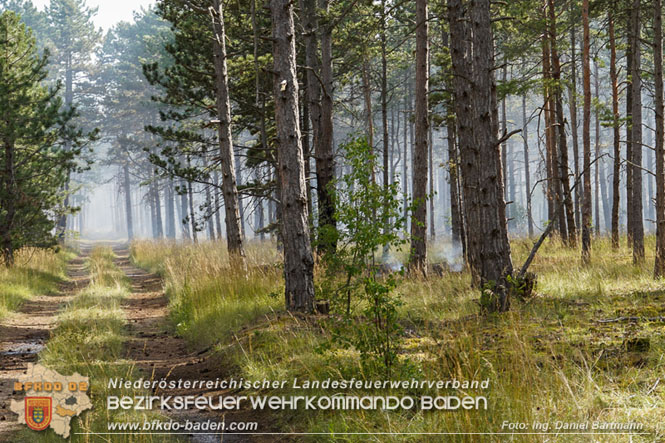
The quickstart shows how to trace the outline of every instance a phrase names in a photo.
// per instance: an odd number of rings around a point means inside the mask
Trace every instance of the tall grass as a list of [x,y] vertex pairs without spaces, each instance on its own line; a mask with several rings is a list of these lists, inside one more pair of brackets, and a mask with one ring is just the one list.
[[169,297],[172,317],[179,333],[197,346],[210,346],[226,339],[236,330],[281,307],[283,303],[281,271],[277,251],[273,244],[249,244],[247,251],[248,274],[230,270],[226,245],[220,242],[181,245],[170,242],[139,241],[132,244],[131,251],[133,260],[137,265],[158,273],[166,278],[165,288]]
[[56,253],[50,250],[38,248],[23,248],[16,253],[16,263],[11,269],[0,265],[0,318],[4,317],[13,311],[17,310],[24,301],[35,295],[44,295],[56,291],[59,283],[63,282],[66,276],[66,264],[73,254],[66,252]]
[[[633,266],[631,251],[624,247],[614,251],[606,239],[594,241],[592,264],[582,267],[579,249],[567,249],[555,241],[547,241],[531,267],[538,276],[537,296],[523,304],[515,299],[510,313],[479,317],[478,291],[471,288],[468,272],[404,280],[399,288],[405,303],[400,309],[400,320],[407,334],[399,355],[404,364],[393,379],[450,380],[491,380],[488,391],[450,391],[430,392],[419,390],[381,391],[381,395],[487,395],[489,403],[488,410],[428,411],[285,411],[278,414],[282,430],[323,433],[311,441],[511,441],[530,442],[553,441],[651,442],[664,440],[665,389],[661,383],[665,367],[665,331],[661,322],[650,322],[645,319],[665,315],[665,281],[652,279],[653,255],[648,254],[644,264]],[[322,347],[332,337],[323,318],[292,317],[282,309],[281,273],[275,271],[250,276],[248,280],[228,272],[223,244],[182,245],[142,242],[133,245],[134,261],[163,273],[176,317],[189,340],[201,346],[219,340],[218,348],[244,378],[277,380],[341,378],[380,379],[380,375],[364,373],[358,352]],[[642,422],[646,436],[606,435],[476,435],[480,432],[502,432],[503,420],[527,422]],[[527,256],[532,243],[525,239],[512,242],[514,265],[519,266]],[[632,349],[629,344],[636,337],[649,341],[648,349]],[[600,322],[624,316],[645,318],[636,322]],[[411,435],[346,435],[375,432],[415,433]],[[332,391],[296,391],[300,395],[332,395]],[[439,432],[460,433],[436,437],[416,434]],[[273,258],[272,245],[263,245],[261,251]],[[246,305],[262,308],[246,316]],[[653,250],[653,238],[647,238],[647,250]],[[344,391],[348,394],[367,395],[366,391]],[[289,391],[275,391],[276,395],[290,395]],[[276,290],[280,296],[273,299],[270,294]]]

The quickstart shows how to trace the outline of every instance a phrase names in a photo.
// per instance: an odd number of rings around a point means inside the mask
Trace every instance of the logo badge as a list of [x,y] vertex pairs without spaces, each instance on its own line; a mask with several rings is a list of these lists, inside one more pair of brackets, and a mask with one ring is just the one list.
[[30,429],[37,431],[41,431],[47,429],[52,419],[52,397],[25,397],[25,422]]

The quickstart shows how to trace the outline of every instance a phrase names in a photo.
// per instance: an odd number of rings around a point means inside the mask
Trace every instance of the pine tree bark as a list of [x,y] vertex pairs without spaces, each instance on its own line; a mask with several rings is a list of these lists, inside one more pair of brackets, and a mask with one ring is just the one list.
[[582,259],[584,263],[589,263],[591,258],[591,231],[592,227],[591,200],[591,179],[590,175],[591,157],[590,130],[591,98],[590,75],[590,41],[589,18],[589,0],[583,0],[582,9],[583,31],[583,84],[584,98],[583,121],[583,197],[582,224]]
[[641,45],[640,41],[641,31],[641,0],[633,0],[631,11],[631,27],[632,31],[631,50],[632,59],[631,68],[632,114],[631,136],[632,148],[632,187],[633,191],[631,207],[629,213],[632,218],[633,238],[633,263],[638,264],[643,262],[645,253],[644,248],[643,208],[642,195],[642,119],[641,80]]
[[186,180],[180,180],[180,212],[182,235],[184,239],[189,240],[191,239],[191,235],[189,227],[188,218],[188,209],[189,205],[188,200],[188,188]]
[[123,166],[123,183],[125,198],[125,207],[127,228],[127,232],[128,240],[130,241],[134,239],[134,228],[132,210],[131,185],[129,169],[129,164],[125,163]]
[[313,259],[309,233],[304,161],[300,135],[298,102],[299,88],[296,70],[296,56],[293,8],[291,0],[270,0],[270,7],[272,26],[274,71],[275,119],[276,128],[279,183],[280,188],[282,237],[284,250],[285,299],[287,309],[291,311],[312,312],[314,304]]
[[427,0],[417,0],[416,5],[416,64],[415,87],[415,142],[413,164],[413,178],[412,183],[414,209],[412,214],[411,233],[411,248],[410,267],[427,275],[427,192],[428,162],[428,128],[429,124],[428,107],[429,73],[428,54],[429,50],[428,27],[428,9]]
[[662,14],[662,0],[654,0],[654,72],[655,94],[654,100],[655,112],[655,130],[656,134],[655,147],[656,177],[656,249],[654,269],[654,276],[657,278],[665,275],[665,147],[664,107],[663,98],[663,55]]
[[175,214],[174,192],[173,185],[173,179],[169,178],[166,183],[165,192],[165,233],[167,238],[172,239],[176,239]]
[[[305,59],[307,66],[305,77],[306,81],[306,92],[311,124],[316,170],[317,184],[318,222],[320,234],[317,245],[319,253],[332,252],[336,249],[336,224],[334,216],[335,208],[330,186],[334,178],[333,135],[333,125],[332,121],[333,109],[332,88],[333,84],[332,61],[332,37],[329,25],[319,25],[316,1],[308,1],[300,0],[300,7],[303,12],[303,21],[305,49]],[[329,5],[328,0],[322,0],[320,4],[321,9],[327,12]],[[319,34],[321,59],[319,63]]]
[[[73,57],[71,48],[66,48],[64,56],[65,64],[65,91],[64,98],[65,110],[71,110],[73,107]],[[56,232],[59,244],[63,245],[65,242],[68,214],[64,214],[59,217],[58,223],[56,228]],[[68,171],[64,187],[65,198],[62,206],[66,209],[70,204],[70,183],[71,177]],[[71,146],[69,142],[65,142],[64,150],[70,150]]]
[[[403,194],[403,204],[402,211],[404,219],[408,221],[409,196],[408,181],[408,170],[409,172],[408,163],[408,129],[410,125],[409,120],[409,93],[404,93],[404,107],[402,115],[404,124],[403,133],[403,139],[402,178],[401,182]],[[409,90],[408,86],[409,82],[408,74],[409,70],[405,70],[404,86],[405,90]]]
[[[545,148],[546,156],[545,160],[547,181],[547,194],[548,222],[554,224],[553,230],[557,232],[562,238],[566,242],[564,238],[567,232],[561,222],[565,223],[565,219],[562,214],[557,221],[555,217],[559,198],[558,191],[560,188],[557,178],[558,174],[556,148],[556,142],[554,120],[553,103],[551,81],[551,57],[550,44],[548,36],[549,31],[544,31],[542,38],[542,66],[543,88],[543,111],[545,123]],[[547,17],[546,10],[543,16]]]
[[[573,9],[574,1],[569,2],[569,10],[571,19],[570,28],[571,60],[570,59],[571,69],[571,76],[568,90],[570,103],[569,102],[570,123],[573,145],[573,149],[574,169],[575,177],[579,177],[580,172],[579,157],[579,147],[577,107],[577,72],[576,33],[576,18],[573,13]],[[581,196],[580,187],[576,186],[574,193],[574,200],[575,222],[576,227],[581,226]]]
[[[383,155],[383,169],[382,171],[384,192],[388,192],[390,184],[389,173],[389,147],[388,114],[388,79],[387,60],[386,7],[385,0],[381,1],[381,32],[380,36],[381,58],[381,104]],[[390,222],[387,218],[383,227],[384,234],[387,234],[390,228]],[[389,244],[383,245],[383,254],[386,258],[389,253]],[[388,199],[382,209],[385,215],[390,211]]]
[[574,204],[570,189],[569,174],[567,137],[565,130],[565,121],[563,107],[560,63],[556,41],[557,37],[556,30],[556,15],[553,0],[548,0],[549,20],[549,32],[551,57],[552,79],[554,83],[553,99],[555,110],[559,140],[558,153],[558,180],[561,184],[561,190],[565,213],[567,232],[566,238],[567,242],[570,247],[575,247],[577,238],[574,209]]
[[[454,74],[456,112],[459,124],[459,141],[464,192],[468,248],[467,253],[474,281],[478,285],[493,284],[496,289],[496,301],[486,308],[491,311],[504,311],[509,309],[508,293],[500,288],[506,283],[506,278],[513,270],[506,224],[500,149],[492,119],[493,110],[492,87],[493,68],[492,63],[493,46],[492,42],[490,8],[490,0],[475,0],[471,2],[470,17],[463,17],[461,0],[450,0],[448,4],[451,35],[451,54]],[[472,41],[472,54],[467,51],[466,41]]]
[[610,47],[610,74],[612,93],[613,134],[613,163],[612,204],[611,227],[611,239],[613,248],[618,250],[619,244],[619,217],[620,195],[620,167],[621,163],[620,134],[620,121],[618,91],[618,82],[616,66],[617,62],[615,33],[614,26],[613,14],[610,10],[608,14],[608,27]]
[[523,127],[522,131],[523,143],[523,152],[524,158],[526,198],[528,235],[530,238],[534,235],[531,192],[530,171],[528,139],[528,124],[526,112],[526,95],[522,95],[522,115]]
[[[595,235],[600,236],[600,202],[601,204],[600,192],[600,121],[598,108],[596,107],[594,111],[595,122],[594,153],[595,162],[594,165],[594,209],[595,214],[594,218],[595,226]],[[594,62],[594,95],[597,102],[599,98],[598,63]]]
[[[335,171],[333,135],[333,65],[332,42],[332,26],[328,24],[321,30],[321,79],[323,84],[321,99],[321,126],[319,144],[315,146],[317,185],[317,196],[319,215],[319,226],[326,226],[330,234],[321,247],[327,251],[334,252],[337,246],[337,227],[335,217],[335,208],[332,189],[330,189],[335,178]],[[329,0],[322,0],[321,9],[327,14],[329,10]]]
[[214,11],[212,12],[213,40],[217,116],[219,121],[218,129],[219,147],[221,163],[222,181],[222,188],[225,211],[226,234],[227,244],[231,265],[246,271],[246,264],[240,218],[239,201],[236,179],[235,162],[232,137],[230,104],[228,87],[226,53],[223,5],[220,0],[212,0]]
[[632,22],[630,13],[627,10],[625,14],[628,39],[628,44],[625,51],[626,67],[627,76],[626,83],[626,116],[627,122],[625,130],[626,148],[626,230],[627,247],[633,248],[633,219],[632,215],[633,199],[633,175],[634,169],[632,165],[633,158],[632,155],[632,126],[631,122],[632,116],[632,112],[633,90],[631,84],[632,65],[633,59],[632,52],[633,44],[632,46],[633,33],[631,29]]
[[194,208],[193,186],[191,181],[187,181],[188,189],[188,194],[189,214],[189,218],[190,226],[192,237],[194,243],[198,243],[198,231],[196,221],[196,214]]

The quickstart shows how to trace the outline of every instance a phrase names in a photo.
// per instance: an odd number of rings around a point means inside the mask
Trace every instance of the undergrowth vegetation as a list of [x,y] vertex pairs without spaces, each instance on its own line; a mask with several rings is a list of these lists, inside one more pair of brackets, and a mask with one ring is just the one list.
[[19,308],[22,302],[34,295],[43,295],[57,291],[59,283],[64,282],[67,261],[73,256],[68,252],[55,253],[51,250],[39,248],[25,248],[17,251],[15,258],[15,266],[8,268],[0,265],[0,319]]
[[[417,277],[403,278],[397,289],[404,303],[398,308],[398,318],[403,334],[398,356],[402,363],[390,378],[394,380],[489,380],[489,389],[448,390],[410,389],[369,391],[348,389],[341,393],[352,395],[428,395],[487,396],[487,410],[422,411],[417,407],[411,410],[282,411],[278,414],[284,431],[325,433],[330,441],[404,441],[405,435],[353,435],[348,433],[459,433],[445,437],[445,441],[479,442],[478,432],[510,432],[502,427],[503,421],[533,423],[598,422],[641,423],[645,434],[560,435],[556,441],[662,441],[665,437],[665,383],[661,380],[665,371],[665,281],[652,279],[653,256],[647,255],[644,265],[634,266],[629,248],[612,249],[607,239],[596,240],[591,265],[581,266],[579,251],[563,247],[556,241],[545,242],[531,268],[538,278],[535,296],[525,302],[514,300],[509,314],[479,316],[479,291],[471,288],[468,272],[447,272],[424,279]],[[238,375],[250,379],[294,380],[356,379],[377,381],[386,378],[363,365],[358,350],[321,346],[331,340],[327,316],[301,317],[283,311],[281,271],[275,265],[279,258],[273,244],[251,244],[249,276],[229,274],[224,244],[175,245],[170,243],[136,242],[132,248],[134,262],[163,274],[172,306],[174,322],[193,345],[201,348],[213,345],[233,366]],[[515,266],[521,264],[531,248],[530,240],[515,240],[512,245]],[[487,435],[484,441],[545,441],[545,436],[524,434],[519,436]],[[299,395],[331,395],[338,391],[291,389]],[[433,441],[436,437],[416,434],[406,437],[414,441]],[[653,238],[647,238],[647,251],[653,251]],[[441,244],[432,248],[444,252],[449,246]],[[393,251],[392,257],[404,257],[403,251]],[[279,390],[274,395],[289,395],[289,391]]]
[[[114,264],[115,255],[110,247],[99,246],[93,249],[87,262],[90,281],[89,285],[77,293],[58,316],[58,325],[43,351],[39,355],[39,363],[68,376],[76,372],[89,377],[91,387],[88,393],[93,403],[92,410],[84,412],[81,417],[72,420],[71,441],[102,441],[107,437],[103,435],[86,435],[77,433],[105,433],[109,422],[142,421],[158,418],[155,413],[144,413],[140,411],[107,410],[106,399],[108,395],[127,396],[146,395],[146,392],[122,388],[108,389],[108,379],[113,378],[139,379],[140,375],[132,362],[124,358],[124,345],[127,339],[126,320],[122,308],[123,299],[130,293],[129,281],[122,271]],[[14,438],[18,442],[61,442],[62,438],[50,430],[38,433],[25,429]],[[114,435],[112,441],[152,442],[161,438],[145,435]]]

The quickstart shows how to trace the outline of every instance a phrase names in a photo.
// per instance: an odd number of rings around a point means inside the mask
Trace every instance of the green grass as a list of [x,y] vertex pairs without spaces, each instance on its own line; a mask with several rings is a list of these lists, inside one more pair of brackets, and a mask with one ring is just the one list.
[[0,265],[0,319],[17,310],[24,301],[36,295],[43,295],[56,292],[59,284],[63,282],[66,277],[66,264],[72,258],[72,254],[68,252],[56,253],[50,250],[34,248],[24,248],[16,253],[16,264],[11,269]]
[[133,242],[132,247],[132,257],[135,264],[166,277],[166,291],[169,298],[172,317],[179,333],[194,345],[204,347],[227,340],[233,332],[282,307],[283,303],[281,270],[277,265],[278,255],[273,244],[250,245],[247,252],[248,272],[246,276],[230,270],[228,266],[228,256],[225,245],[221,243],[203,243],[195,245],[178,245],[168,242]]
[[[108,379],[113,378],[137,379],[142,376],[132,362],[125,359],[123,346],[127,339],[126,321],[122,308],[123,299],[130,293],[129,281],[113,262],[114,254],[109,247],[95,247],[87,263],[91,278],[90,285],[85,288],[63,309],[58,318],[58,325],[43,351],[39,354],[39,363],[66,375],[77,372],[89,378],[91,386],[89,394],[93,403],[93,409],[83,413],[81,418],[73,418],[71,430],[71,441],[80,442],[97,441],[130,442],[144,442],[168,440],[167,436],[162,438],[145,435],[92,436],[88,435],[76,435],[77,432],[108,432],[107,423],[111,421],[119,422],[152,420],[159,417],[154,413],[145,413],[134,411],[107,410],[106,401],[108,395],[121,396],[147,395],[146,392],[123,389],[108,390]],[[24,430],[18,434],[15,441],[30,442],[61,442],[62,438],[50,430],[40,433]]]
[[[432,441],[433,436],[396,436],[338,435],[343,432],[500,432],[502,421],[578,422],[582,421],[639,422],[650,435],[632,437],[635,442],[663,441],[665,408],[665,323],[649,321],[604,323],[597,321],[626,316],[650,318],[665,315],[665,281],[652,279],[654,238],[647,238],[647,256],[644,265],[633,266],[631,251],[623,247],[615,251],[604,238],[594,242],[592,264],[582,267],[579,249],[566,249],[555,241],[546,242],[530,269],[538,275],[537,295],[526,304],[514,300],[510,313],[485,317],[477,316],[479,292],[471,288],[468,272],[427,279],[406,279],[399,287],[405,303],[400,309],[400,320],[407,333],[399,353],[404,363],[392,379],[449,380],[490,379],[489,391],[469,391],[470,395],[487,395],[489,404],[487,411],[286,411],[279,414],[279,425],[283,430],[327,433],[329,441]],[[228,272],[224,245],[213,243],[179,246],[167,243],[135,242],[132,255],[138,264],[163,272],[174,312],[173,318],[191,343],[202,347],[217,342],[217,349],[238,375],[250,379],[311,379],[340,378],[383,379],[381,375],[365,373],[357,351],[336,349],[316,351],[330,336],[324,319],[293,316],[283,311],[281,272],[276,270],[248,280]],[[533,435],[501,436],[458,435],[445,437],[445,441],[502,441],[541,442],[547,437]],[[269,245],[251,245],[250,263],[272,262],[276,257]],[[515,266],[521,265],[532,245],[528,240],[514,240],[512,246]],[[630,440],[626,435],[598,435],[594,441],[620,442]],[[633,350],[628,345],[636,338],[649,339],[649,349]],[[556,441],[591,441],[589,436],[558,435]],[[417,396],[429,393],[419,389],[380,393]],[[323,391],[297,391],[309,395],[331,394]],[[438,395],[455,395],[456,391],[442,391]],[[366,391],[344,391],[365,396]],[[290,395],[281,390],[275,395]],[[311,441],[327,440],[319,436]]]

